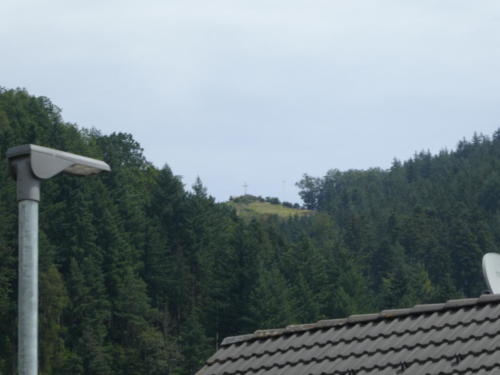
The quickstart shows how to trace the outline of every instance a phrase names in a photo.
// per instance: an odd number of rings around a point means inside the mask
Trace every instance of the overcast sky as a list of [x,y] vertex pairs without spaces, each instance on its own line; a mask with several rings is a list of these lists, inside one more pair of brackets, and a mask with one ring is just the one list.
[[297,202],[299,198],[294,184],[305,173],[321,177],[329,169],[389,167],[394,158],[405,160],[421,149],[436,152],[445,147],[451,149],[464,137],[470,138],[475,131],[490,134],[500,126],[500,2],[496,0],[473,1],[451,0],[363,0],[158,0],[126,1],[0,0],[0,87],[25,87],[31,94],[47,96],[62,109],[64,119],[84,127],[94,127],[106,134],[116,131],[129,132],[141,143],[147,158],[159,167],[166,163],[190,186],[198,174],[211,194],[221,201],[242,194],[245,181],[249,193]]

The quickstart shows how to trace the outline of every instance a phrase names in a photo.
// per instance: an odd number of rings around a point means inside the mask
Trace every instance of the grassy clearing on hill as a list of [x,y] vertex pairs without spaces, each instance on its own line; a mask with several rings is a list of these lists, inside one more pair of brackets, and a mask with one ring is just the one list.
[[294,216],[304,216],[311,215],[313,211],[288,207],[278,204],[274,204],[257,200],[250,200],[240,201],[238,199],[227,202],[228,204],[236,209],[238,215],[245,218],[252,218],[258,216],[276,215],[283,218],[288,218]]

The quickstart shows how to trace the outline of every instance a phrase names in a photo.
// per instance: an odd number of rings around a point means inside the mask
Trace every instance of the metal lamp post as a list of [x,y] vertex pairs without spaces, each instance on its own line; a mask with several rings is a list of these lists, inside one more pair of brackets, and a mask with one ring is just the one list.
[[102,161],[35,145],[24,145],[10,148],[7,152],[12,177],[17,180],[17,198],[19,210],[19,259],[18,304],[18,367],[20,375],[36,375],[38,371],[38,206],[40,199],[40,181],[54,176],[62,172],[84,176],[111,170],[108,164]]

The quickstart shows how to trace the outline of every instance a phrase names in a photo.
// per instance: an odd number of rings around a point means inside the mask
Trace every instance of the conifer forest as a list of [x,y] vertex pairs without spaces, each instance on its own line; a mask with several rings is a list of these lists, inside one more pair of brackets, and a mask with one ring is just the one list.
[[200,180],[190,187],[166,165],[159,169],[145,159],[140,145],[131,135],[118,132],[108,135],[63,121],[59,108],[47,98],[33,96],[24,90],[0,89],[0,375],[14,374],[16,370],[17,330],[17,211],[15,183],[10,176],[4,152],[12,146],[32,143],[100,159],[110,164],[113,172],[85,179],[64,175],[43,182],[40,206],[40,375],[68,374],[109,375],[122,374],[193,375],[225,337],[289,325],[424,303],[441,302],[451,298],[479,296],[486,288],[481,273],[481,255],[497,250],[500,239],[500,130],[491,135],[465,134],[454,150],[443,150],[436,155],[422,151],[405,161],[394,160],[390,169],[328,170],[323,177],[306,175],[298,183],[304,208],[313,213],[285,218],[272,215],[241,217],[229,203],[217,203]]

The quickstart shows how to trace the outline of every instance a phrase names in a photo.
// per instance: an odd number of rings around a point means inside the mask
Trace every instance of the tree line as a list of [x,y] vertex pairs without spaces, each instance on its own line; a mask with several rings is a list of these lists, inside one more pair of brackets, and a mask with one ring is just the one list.
[[[345,171],[331,170],[322,178],[305,175],[299,183],[305,208],[315,210],[315,215],[286,219],[271,217],[243,221],[229,204],[215,202],[199,179],[188,189],[167,165],[159,169],[147,161],[139,144],[128,133],[105,134],[62,121],[61,112],[48,98],[33,96],[23,90],[0,89],[0,156],[14,145],[33,143],[105,160],[113,169],[109,174],[83,179],[65,175],[43,182],[40,209],[40,374],[158,374],[193,375],[216,349],[224,337],[293,324],[464,296],[477,296],[484,288],[481,278],[480,259],[484,252],[496,250],[499,235],[500,183],[500,131],[489,137],[476,135],[471,141],[461,141],[456,151],[443,151],[437,155],[422,152],[405,162],[395,161],[389,170]],[[3,157],[0,163],[0,374],[14,374],[16,363],[17,213],[14,182],[8,175],[7,161]]]

